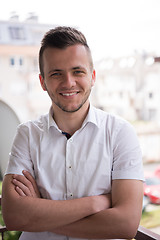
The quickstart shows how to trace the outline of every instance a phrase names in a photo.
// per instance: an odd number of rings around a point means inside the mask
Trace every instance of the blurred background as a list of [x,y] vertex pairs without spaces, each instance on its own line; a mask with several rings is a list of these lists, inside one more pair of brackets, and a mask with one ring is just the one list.
[[[52,28],[60,25],[64,25],[76,27],[84,33],[87,39],[92,52],[95,67],[97,75],[97,80],[92,92],[91,101],[95,106],[112,113],[117,114],[131,122],[134,126],[137,132],[142,150],[145,175],[154,178],[152,184],[157,186],[153,190],[147,186],[147,190],[144,194],[147,199],[145,207],[146,215],[151,211],[160,211],[160,177],[159,173],[160,159],[160,13],[160,0],[83,0],[79,1],[71,0],[47,0],[43,1],[33,0],[5,0],[1,6],[0,11],[0,116],[0,176],[2,180],[8,159],[8,154],[15,132],[16,127],[19,123],[36,118],[40,115],[48,112],[51,103],[46,93],[41,89],[38,76],[39,72],[38,65],[38,53],[41,40],[45,32]],[[156,224],[148,227],[154,227],[155,231],[159,231],[160,219]]]

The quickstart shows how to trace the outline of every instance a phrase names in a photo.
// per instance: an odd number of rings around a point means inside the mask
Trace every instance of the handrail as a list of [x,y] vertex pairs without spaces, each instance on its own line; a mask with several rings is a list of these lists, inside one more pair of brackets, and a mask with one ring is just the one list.
[[[139,226],[137,233],[134,239],[137,240],[160,240],[160,235],[153,232],[148,229],[145,228],[141,226]],[[8,229],[4,226],[1,226],[0,224],[0,233],[2,237],[2,240],[4,240],[4,232],[8,231],[6,230]],[[1,204],[1,194],[0,196],[0,206]]]
[[152,231],[141,226],[139,226],[137,233],[135,237],[136,240],[160,240],[160,235],[153,232]]

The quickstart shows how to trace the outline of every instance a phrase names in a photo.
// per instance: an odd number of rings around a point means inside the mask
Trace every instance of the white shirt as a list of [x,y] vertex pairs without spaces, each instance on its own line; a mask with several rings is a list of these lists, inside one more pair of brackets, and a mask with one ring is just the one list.
[[[49,114],[41,116],[38,120],[29,122],[22,124],[18,127],[16,136],[11,150],[10,159],[6,174],[22,174],[22,170],[27,170],[35,177],[41,194],[43,198],[58,200],[65,200],[78,198],[82,197],[109,193],[111,190],[111,181],[115,179],[136,179],[143,180],[143,172],[141,152],[135,131],[129,123],[123,119],[107,113],[90,106],[89,112],[81,128],[68,140],[58,127],[52,117],[52,111],[50,110]],[[21,240],[50,240],[75,239],[54,234],[49,232],[37,233],[25,233],[21,234]]]

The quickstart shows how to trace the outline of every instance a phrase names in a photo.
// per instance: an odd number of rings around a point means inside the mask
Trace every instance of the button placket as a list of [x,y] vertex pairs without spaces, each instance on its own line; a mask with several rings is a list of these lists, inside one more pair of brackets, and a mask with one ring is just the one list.
[[72,178],[73,180],[72,165],[72,159],[73,153],[72,155],[73,147],[73,140],[72,138],[68,140],[66,146],[66,181],[67,195],[67,199],[72,199],[73,197],[73,186],[72,188],[73,183]]

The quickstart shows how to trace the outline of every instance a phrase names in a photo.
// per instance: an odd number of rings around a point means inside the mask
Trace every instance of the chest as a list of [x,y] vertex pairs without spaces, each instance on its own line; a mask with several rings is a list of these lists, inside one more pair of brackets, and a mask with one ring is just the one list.
[[111,143],[105,135],[99,134],[94,133],[94,137],[92,134],[78,134],[67,140],[65,136],[58,134],[57,138],[55,134],[52,136],[46,135],[39,139],[38,148],[32,149],[31,153],[33,161],[34,169],[38,184],[42,194],[47,198],[56,199],[67,199],[93,195],[102,194],[109,192],[111,187],[111,180],[112,158],[112,150]]

